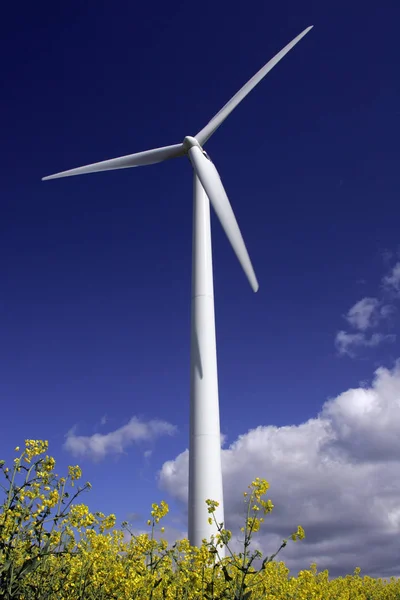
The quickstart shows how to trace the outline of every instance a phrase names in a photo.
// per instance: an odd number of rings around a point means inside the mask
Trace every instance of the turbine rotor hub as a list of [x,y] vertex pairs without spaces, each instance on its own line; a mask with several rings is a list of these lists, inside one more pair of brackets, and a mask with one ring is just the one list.
[[204,156],[211,162],[212,162],[209,156],[199,143],[197,139],[191,136],[187,136],[184,138],[183,145],[185,151],[188,155],[190,149],[194,147],[198,147],[201,151]]
[[186,151],[188,151],[193,147],[198,147],[202,152],[203,150],[197,139],[191,136],[186,136],[183,141],[183,145]]

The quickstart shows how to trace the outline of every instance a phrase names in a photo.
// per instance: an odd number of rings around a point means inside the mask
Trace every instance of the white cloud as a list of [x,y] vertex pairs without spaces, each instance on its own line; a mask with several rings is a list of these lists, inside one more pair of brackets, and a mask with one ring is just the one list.
[[400,293],[400,262],[397,262],[390,272],[390,274],[385,276],[382,281],[384,288],[388,290],[393,292]]
[[364,331],[375,324],[379,317],[378,308],[380,304],[378,298],[365,297],[350,308],[346,316],[347,321],[356,329]]
[[133,416],[127,424],[117,429],[106,434],[96,433],[90,436],[75,435],[76,428],[71,429],[67,434],[64,448],[75,456],[91,458],[95,460],[99,460],[104,459],[107,454],[120,454],[124,452],[126,448],[134,442],[148,441],[164,435],[173,435],[176,431],[176,427],[168,422],[157,420],[152,420],[145,422]]
[[342,330],[337,333],[335,340],[335,344],[339,354],[354,357],[356,356],[356,351],[362,347],[375,347],[384,342],[393,342],[396,338],[395,334],[386,334],[374,333],[368,338],[365,333],[357,332],[359,333],[349,333]]
[[[375,577],[400,576],[400,567],[398,563],[398,543],[400,532],[400,360],[392,370],[381,368],[377,370],[370,386],[351,389],[326,402],[318,416],[298,426],[292,425],[282,427],[260,426],[242,435],[226,449],[222,449],[226,526],[233,531],[232,549],[239,552],[240,546],[236,540],[244,520],[244,509],[242,492],[257,475],[270,482],[270,497],[275,506],[258,536],[260,548],[268,555],[278,548],[282,540],[301,524],[305,529],[306,539],[295,544],[290,542],[277,558],[284,561],[294,574],[316,562],[319,570],[328,569],[331,577],[342,576],[360,566],[363,573]],[[188,450],[174,460],[164,463],[159,478],[160,486],[187,506],[188,470]]]
[[384,342],[393,342],[397,337],[393,334],[384,334],[376,332],[369,336],[365,332],[369,329],[377,326],[380,321],[387,320],[395,313],[395,307],[373,297],[365,297],[356,303],[350,308],[345,317],[349,324],[357,331],[353,333],[342,330],[337,333],[335,340],[335,345],[340,355],[347,355],[354,358],[361,347],[368,348],[376,347]]
[[337,333],[335,339],[335,345],[340,354],[355,357],[357,352],[360,348],[375,347],[384,342],[393,342],[397,337],[393,334],[384,334],[376,332],[369,336],[366,335],[366,330],[376,327],[385,320],[387,325],[393,326],[392,318],[396,312],[396,307],[391,304],[384,303],[388,296],[393,299],[393,293],[400,298],[400,262],[397,262],[395,266],[391,269],[390,273],[382,278],[381,294],[379,298],[373,297],[365,297],[355,303],[348,311],[344,317],[356,332],[349,332],[342,330]]

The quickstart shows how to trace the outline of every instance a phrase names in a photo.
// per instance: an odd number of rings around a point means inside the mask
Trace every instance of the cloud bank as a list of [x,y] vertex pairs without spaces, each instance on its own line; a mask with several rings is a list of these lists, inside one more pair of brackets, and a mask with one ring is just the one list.
[[106,455],[113,454],[122,454],[131,445],[136,442],[151,441],[163,435],[173,435],[176,431],[176,427],[168,422],[157,420],[151,420],[146,422],[133,416],[127,424],[117,429],[106,434],[96,433],[90,436],[75,435],[76,428],[71,429],[67,434],[64,448],[76,457],[86,457],[98,461],[104,459]]
[[[232,550],[239,551],[242,547],[237,540],[244,518],[244,508],[242,492],[257,475],[270,482],[270,497],[275,506],[257,537],[259,541],[258,547],[266,554],[273,553],[284,539],[301,524],[305,529],[306,540],[289,544],[278,557],[286,562],[292,575],[316,562],[319,570],[328,569],[331,578],[353,573],[355,567],[360,565],[362,573],[375,577],[400,576],[399,550],[400,526],[400,360],[392,369],[378,368],[370,386],[351,389],[326,402],[317,417],[299,425],[289,425],[284,427],[260,426],[242,435],[227,448],[222,450],[226,525],[233,533]],[[164,464],[159,475],[159,486],[187,507],[188,479],[188,450]]]

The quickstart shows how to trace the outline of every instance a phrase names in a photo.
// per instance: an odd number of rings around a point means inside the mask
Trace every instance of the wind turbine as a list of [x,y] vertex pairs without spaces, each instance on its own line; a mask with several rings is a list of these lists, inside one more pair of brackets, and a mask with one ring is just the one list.
[[209,525],[206,498],[220,502],[215,514],[217,523],[224,522],[223,493],[216,347],[211,236],[210,223],[210,201],[254,292],[258,290],[258,282],[233,211],[216,168],[202,147],[233,110],[279,61],[311,30],[311,25],[297,36],[277,54],[248,81],[211,120],[208,124],[193,137],[187,135],[181,143],[149,150],[84,166],[45,177],[41,180],[52,179],[96,172],[148,165],[187,155],[194,170],[193,199],[192,287],[191,330],[190,438],[189,453],[189,507],[188,534],[191,545],[201,546],[202,540],[218,533],[215,524]]

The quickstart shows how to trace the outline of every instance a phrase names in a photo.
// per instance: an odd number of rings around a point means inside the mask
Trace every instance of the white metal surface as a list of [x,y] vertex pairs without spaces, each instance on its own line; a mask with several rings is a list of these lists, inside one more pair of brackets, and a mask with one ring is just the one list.
[[47,180],[104,171],[109,170],[114,170],[148,165],[183,156],[185,152],[183,144],[179,144],[153,149],[91,164],[62,172],[42,178],[42,180]]
[[221,503],[215,513],[218,524],[224,521],[219,406],[214,304],[211,235],[210,228],[210,205],[209,200],[198,178],[194,175],[193,198],[192,290],[191,325],[191,369],[190,414],[189,481],[189,511],[188,534],[191,545],[201,546],[203,538],[209,539],[212,534],[216,535],[217,531],[215,524],[209,525],[208,520],[209,516],[206,500],[211,499]]
[[202,130],[197,133],[195,137],[199,142],[202,147],[216,130],[236,107],[248,94],[296,44],[314,27],[310,26],[303,31],[288,44],[257,72],[223,107]]
[[199,147],[193,146],[188,150],[189,157],[195,172],[201,183],[214,209],[225,232],[244,271],[254,292],[257,292],[259,285],[249,256],[241,233],[230,203],[215,165],[205,156]]

